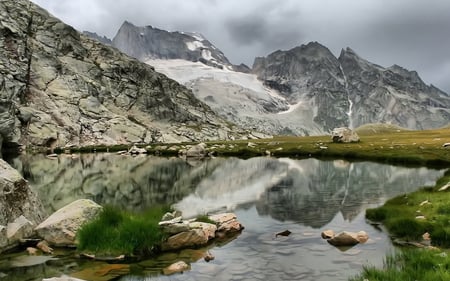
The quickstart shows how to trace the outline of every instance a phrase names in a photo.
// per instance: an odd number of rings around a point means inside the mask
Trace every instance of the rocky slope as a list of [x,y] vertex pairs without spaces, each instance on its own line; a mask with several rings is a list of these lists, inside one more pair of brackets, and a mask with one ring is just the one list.
[[441,127],[449,123],[450,117],[450,98],[447,94],[432,86],[425,85],[416,72],[407,70],[395,65],[387,69],[360,58],[351,48],[343,49],[338,59],[325,47],[315,41],[287,51],[277,51],[263,58],[256,58],[253,67],[253,72],[267,85],[278,90],[290,103],[308,104],[314,113],[307,119],[319,124],[326,132],[335,127],[345,126],[356,127],[368,123],[390,123],[412,129],[425,129]]
[[46,11],[26,0],[13,1],[7,0],[0,2],[0,140],[7,144],[25,144],[51,146],[127,143],[136,142],[201,140],[208,139],[226,139],[230,137],[241,137],[240,132],[232,132],[232,127],[221,119],[207,106],[195,98],[191,91],[156,71],[151,67],[121,53],[115,49],[83,35],[50,15]]

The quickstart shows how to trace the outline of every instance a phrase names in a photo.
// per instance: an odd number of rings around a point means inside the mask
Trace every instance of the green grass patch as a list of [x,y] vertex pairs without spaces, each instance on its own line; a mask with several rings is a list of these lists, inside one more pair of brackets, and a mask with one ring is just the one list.
[[215,226],[216,222],[210,219],[208,215],[200,215],[196,217],[195,221],[200,222],[212,224],[214,224]]
[[111,206],[105,206],[103,210],[97,218],[91,222],[85,225],[78,231],[77,236],[79,242],[78,247],[78,251],[92,253],[101,256],[114,256],[123,254],[128,255],[147,256],[157,252],[157,248],[164,237],[158,225],[158,223],[163,215],[169,209],[166,207],[156,207],[143,213],[133,213],[121,210]]
[[369,266],[364,267],[363,272],[356,277],[349,279],[352,281],[361,281],[365,280],[376,281],[413,281],[417,280],[424,281],[439,281],[450,280],[450,259],[446,251],[435,251],[420,249],[406,249],[393,255],[388,256],[385,260],[383,269],[380,269]]

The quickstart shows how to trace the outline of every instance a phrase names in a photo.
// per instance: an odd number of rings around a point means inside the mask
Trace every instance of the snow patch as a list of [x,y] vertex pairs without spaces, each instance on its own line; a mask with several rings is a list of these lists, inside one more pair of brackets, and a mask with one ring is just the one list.
[[186,45],[189,50],[194,51],[200,48],[204,48],[205,47],[202,42],[198,41],[193,41],[189,42],[185,42]]
[[207,49],[203,49],[202,52],[202,57],[207,60],[212,60],[213,58],[211,54],[211,51]]

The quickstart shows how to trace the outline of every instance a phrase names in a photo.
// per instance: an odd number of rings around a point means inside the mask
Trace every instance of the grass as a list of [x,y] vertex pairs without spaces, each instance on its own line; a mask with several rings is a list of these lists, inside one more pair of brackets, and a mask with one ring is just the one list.
[[399,196],[389,200],[382,206],[378,208],[366,210],[366,217],[370,220],[383,223],[390,234],[399,239],[410,241],[416,241],[421,239],[422,235],[426,232],[430,234],[433,245],[448,248],[450,248],[450,189],[445,191],[439,191],[440,188],[450,182],[450,170],[448,170],[443,177],[439,179],[434,187],[425,187],[415,192],[405,195]]
[[208,215],[201,215],[197,216],[195,220],[196,222],[200,222],[212,224],[216,225],[216,222],[210,219]]
[[439,281],[450,280],[450,259],[445,251],[433,251],[421,249],[416,249],[414,250],[404,250],[393,255],[388,256],[385,260],[383,270],[378,269],[374,267],[364,267],[363,271],[359,276],[349,279],[352,281],[361,281],[365,280],[376,281],[413,281],[417,280],[424,281]]
[[135,214],[110,206],[105,206],[103,210],[97,218],[91,222],[85,225],[78,231],[77,236],[79,243],[77,249],[82,252],[86,252],[100,256],[117,256],[123,254],[130,256],[146,256],[156,253],[160,242],[165,238],[159,227],[158,223],[163,215],[169,209],[165,206],[152,208],[144,213]]

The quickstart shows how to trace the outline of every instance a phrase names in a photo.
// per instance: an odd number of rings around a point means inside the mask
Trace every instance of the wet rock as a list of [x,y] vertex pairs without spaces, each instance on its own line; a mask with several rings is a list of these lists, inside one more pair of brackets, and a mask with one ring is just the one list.
[[280,232],[276,233],[275,237],[282,236],[289,236],[292,232],[288,230],[287,230]]
[[94,265],[90,267],[80,271],[71,274],[71,276],[85,280],[98,280],[100,281],[115,280],[120,276],[128,274],[130,271],[130,265],[126,264],[105,264],[101,263],[103,264]]
[[38,251],[39,250],[33,247],[27,247],[26,250],[29,256],[30,255],[36,255]]
[[95,218],[102,209],[102,207],[91,200],[85,199],[80,199],[58,210],[35,228],[39,236],[43,239],[49,242],[49,244],[56,246],[75,246],[75,237],[77,232],[83,224]]
[[53,252],[53,248],[52,248],[48,245],[47,241],[43,240],[43,241],[38,242],[36,246],[39,249],[44,253],[48,254],[52,254]]
[[348,232],[344,231],[327,240],[330,244],[335,246],[338,247],[353,246],[359,243],[364,243],[368,240],[368,236],[366,232],[362,231],[356,233],[352,232]]
[[185,271],[190,270],[190,266],[186,263],[183,261],[179,261],[173,264],[172,264],[165,268],[163,270],[164,275],[169,275],[177,273],[181,273]]
[[324,239],[329,239],[334,237],[335,235],[334,231],[332,230],[326,230],[321,233],[321,237]]
[[200,222],[190,222],[189,225],[190,229],[201,229],[206,237],[208,237],[208,240],[214,238],[217,230],[218,229],[216,225],[208,223]]
[[357,133],[349,128],[345,127],[341,127],[341,128],[334,128],[331,134],[332,141],[336,143],[344,143],[357,142],[361,141]]
[[204,257],[204,259],[207,263],[208,262],[215,259],[215,256],[213,255],[209,252],[207,252]]
[[233,213],[222,213],[224,214],[220,214],[209,216],[209,220],[215,221],[218,227],[217,231],[220,232],[227,233],[231,233],[238,232],[245,228],[243,226],[239,221],[237,221],[237,216]]
[[178,249],[193,247],[204,245],[208,242],[209,238],[207,234],[201,229],[191,229],[191,230],[179,233],[169,237],[167,241],[163,242],[161,247],[163,251],[173,250]]

